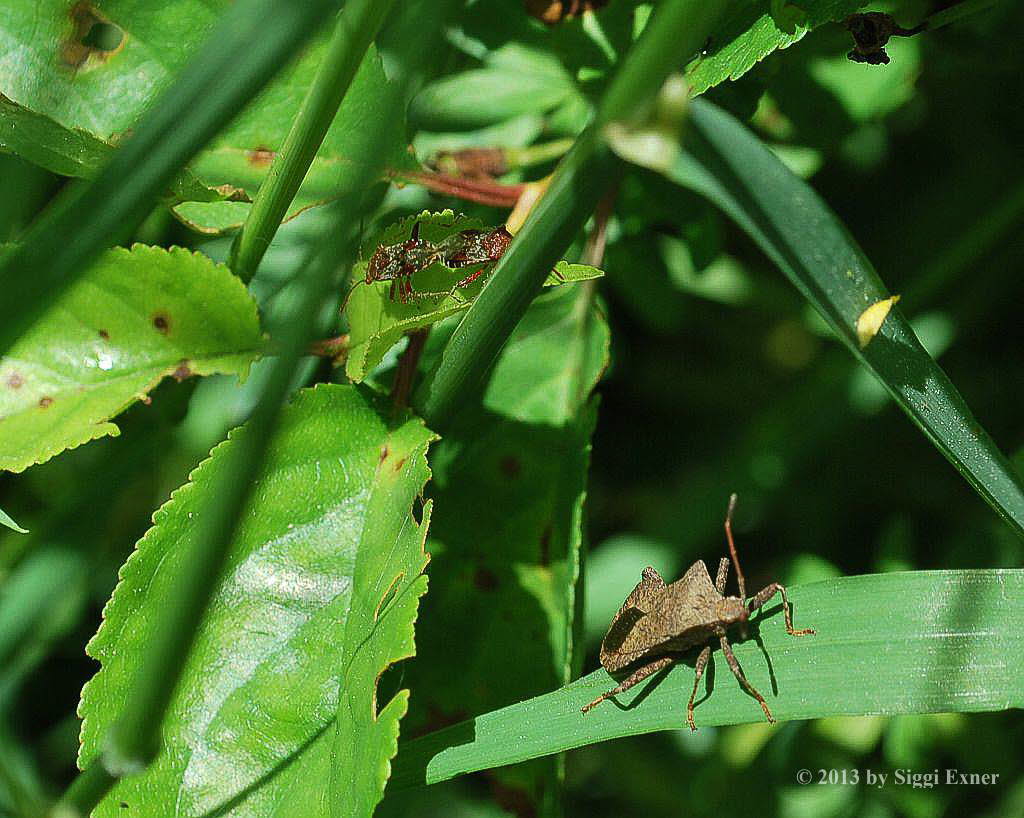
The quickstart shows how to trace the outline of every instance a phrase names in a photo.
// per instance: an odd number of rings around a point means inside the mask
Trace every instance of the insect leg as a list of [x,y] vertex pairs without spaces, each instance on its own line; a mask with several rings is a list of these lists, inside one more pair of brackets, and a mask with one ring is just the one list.
[[617,686],[581,708],[581,713],[586,713],[598,704],[607,699],[617,695],[627,690],[674,661],[673,656],[663,656],[640,668]]
[[746,691],[758,701],[767,719],[771,724],[776,722],[764,698],[753,686],[746,678],[732,650],[727,638],[724,634],[720,636],[720,642],[722,650],[731,671]]
[[698,657],[695,669],[695,677],[693,689],[690,696],[687,707],[687,721],[692,732],[696,730],[694,719],[694,702],[699,683],[701,679],[710,656],[710,646],[706,646],[701,652]]
[[420,223],[418,220],[414,225],[411,232],[410,239],[414,241],[419,240],[420,227]]
[[763,605],[777,593],[781,594],[783,602],[783,607],[786,630],[788,634],[796,636],[814,634],[815,630],[808,628],[797,630],[793,630],[790,605],[784,587],[778,583],[771,583],[755,595],[748,604],[749,611],[753,611]]
[[724,594],[728,571],[729,559],[725,557],[721,557],[716,578],[715,587],[719,594]]
[[738,558],[733,538],[731,526],[731,519],[737,500],[737,496],[734,492],[730,498],[724,526],[731,558],[736,572],[741,599],[746,599],[745,588],[745,579],[739,565]]
[[486,267],[482,267],[458,282],[454,285],[453,289],[458,289],[468,285],[477,279],[485,271]]
[[398,284],[398,280],[396,279],[392,281],[389,291],[389,298],[391,301],[395,301],[396,291],[396,285]]

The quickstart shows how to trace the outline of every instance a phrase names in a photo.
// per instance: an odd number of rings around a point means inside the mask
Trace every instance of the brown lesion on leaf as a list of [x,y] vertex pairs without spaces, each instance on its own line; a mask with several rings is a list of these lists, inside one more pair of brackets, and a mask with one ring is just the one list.
[[246,159],[252,165],[258,167],[265,167],[271,164],[277,153],[265,147],[256,147],[258,148],[246,151]]
[[7,387],[13,390],[21,388],[25,382],[23,377],[18,372],[12,372],[6,379],[5,383]]
[[170,318],[165,312],[158,312],[153,316],[152,323],[155,329],[165,335],[169,333],[170,329]]
[[522,468],[521,461],[513,455],[505,455],[499,462],[499,468],[502,474],[507,478],[511,480],[516,478],[520,475]]
[[395,473],[400,472],[403,467],[407,461],[407,457],[403,457],[396,461],[396,462],[392,468]]
[[379,460],[379,464],[382,464],[387,458],[389,454],[389,448],[385,443],[380,450]]
[[100,338],[105,341],[110,341],[110,336],[109,332],[105,329],[100,328],[98,331]]
[[45,409],[49,407],[54,403],[54,399],[49,396],[45,396],[39,399],[38,404],[39,408]]
[[550,563],[550,546],[552,534],[552,524],[549,522],[542,531],[539,542],[539,561],[541,565],[546,566]]
[[496,574],[489,569],[483,566],[478,566],[475,570],[473,576],[473,581],[474,587],[481,591],[492,592],[496,590],[499,586],[499,580]]
[[87,68],[94,68],[104,64],[123,49],[127,38],[125,31],[105,17],[91,4],[84,2],[76,2],[69,10],[71,29],[67,38],[61,42],[59,49],[60,60],[66,65],[76,70]]
[[179,382],[180,382],[194,374],[187,359],[183,359],[172,373],[172,377]]

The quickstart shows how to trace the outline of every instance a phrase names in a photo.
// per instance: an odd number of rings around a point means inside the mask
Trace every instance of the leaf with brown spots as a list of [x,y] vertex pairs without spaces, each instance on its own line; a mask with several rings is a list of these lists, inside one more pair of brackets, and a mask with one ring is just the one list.
[[137,245],[130,250],[118,249],[107,251],[63,298],[0,360],[0,468],[15,472],[93,439],[119,432],[109,420],[155,387],[166,375],[181,380],[195,375],[229,373],[243,376],[261,349],[262,339],[254,302],[241,283],[226,269],[204,256],[181,249],[166,250]]

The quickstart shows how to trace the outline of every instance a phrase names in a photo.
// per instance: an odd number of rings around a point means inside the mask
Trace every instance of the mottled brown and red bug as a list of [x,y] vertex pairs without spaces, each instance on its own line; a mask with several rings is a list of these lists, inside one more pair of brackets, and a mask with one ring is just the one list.
[[[392,282],[388,297],[405,304],[410,298],[443,296],[474,281],[504,254],[514,237],[502,226],[490,230],[466,229],[447,237],[436,243],[420,237],[420,222],[416,222],[407,240],[391,245],[379,245],[367,263],[365,278],[354,283],[341,309],[343,310],[354,288],[362,283],[368,285],[384,281]],[[453,284],[446,292],[426,292],[413,290],[412,276],[436,262],[455,270],[480,265],[479,269]]]

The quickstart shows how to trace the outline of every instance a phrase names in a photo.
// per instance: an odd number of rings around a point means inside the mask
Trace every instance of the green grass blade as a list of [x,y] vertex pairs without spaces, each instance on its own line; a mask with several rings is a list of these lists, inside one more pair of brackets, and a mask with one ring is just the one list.
[[[769,602],[750,639],[733,647],[750,682],[761,691],[779,721],[841,715],[992,711],[1024,706],[1024,678],[1016,671],[1024,660],[1024,636],[1017,625],[1024,614],[1024,570],[902,572],[841,578],[787,589],[794,608],[795,627],[815,627],[814,636],[792,637],[785,633],[780,605]],[[390,786],[396,788],[439,782],[465,773],[495,767],[619,737],[685,727],[686,703],[692,687],[694,654],[681,663],[585,715],[579,708],[616,683],[603,668],[561,689],[418,738],[400,747]],[[698,727],[760,721],[764,718],[756,701],[742,691],[716,649],[710,696],[699,690],[695,718]]]
[[283,4],[270,0],[240,0],[227,11],[203,48],[170,89],[156,101],[130,137],[89,185],[76,185],[52,205],[27,234],[22,245],[0,264],[0,277],[6,296],[0,304],[0,350],[4,350],[31,325],[48,303],[66,289],[101,250],[127,236],[185,163],[255,95],[315,29],[317,23],[338,6],[337,0],[319,0]]
[[438,366],[414,396],[414,404],[433,429],[444,429],[463,401],[475,390],[539,289],[548,273],[580,229],[619,165],[602,140],[601,129],[610,122],[633,117],[655,94],[665,78],[682,58],[698,51],[726,6],[725,0],[670,0],[659,5],[653,19],[628,55],[601,102],[593,125],[583,133],[558,167],[545,194],[535,206],[511,246],[498,263],[490,279],[454,333]]
[[906,413],[967,480],[1019,534],[1024,534],[1024,488],[1014,469],[975,418],[959,392],[921,344],[907,320],[893,307],[877,335],[862,349],[857,333],[857,319],[868,306],[890,295],[871,264],[834,213],[808,185],[792,173],[755,136],[731,116],[705,100],[692,101],[687,149],[665,172],[666,176],[709,197],[749,234],[817,310],[856,357],[872,371]]
[[235,243],[229,267],[246,282],[252,277],[306,175],[369,46],[390,8],[394,0],[349,0],[335,24],[335,29],[323,61],[294,121],[286,139],[254,201],[249,215]]
[[[178,546],[189,549],[168,596],[176,604],[167,606],[147,643],[122,714],[104,736],[101,756],[94,758],[68,789],[57,808],[86,814],[114,783],[114,777],[140,771],[157,753],[160,727],[207,607],[254,483],[253,478],[263,465],[284,401],[292,386],[296,366],[307,347],[315,324],[314,317],[326,299],[339,261],[348,258],[353,236],[347,228],[356,222],[360,196],[351,194],[333,205],[333,218],[326,220],[310,255],[302,261],[301,274],[295,277],[295,300],[277,316],[271,329],[278,354],[268,372],[256,406],[247,423],[248,432],[224,460],[218,481],[213,485],[187,541]],[[393,125],[384,110],[373,111],[364,127],[383,142]],[[364,163],[355,190],[367,187],[382,171],[383,156],[370,155]],[[424,47],[402,54],[403,67],[411,73],[422,60]],[[424,33],[432,33],[443,18],[440,13]],[[422,41],[429,44],[433,39],[425,36]]]

